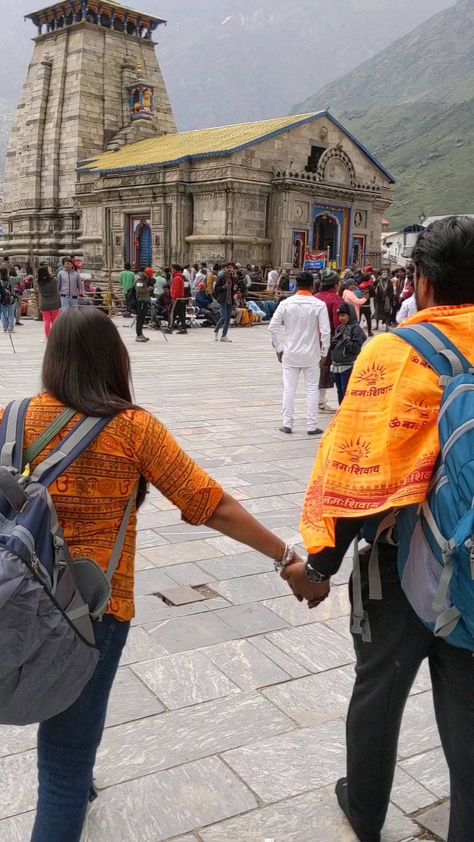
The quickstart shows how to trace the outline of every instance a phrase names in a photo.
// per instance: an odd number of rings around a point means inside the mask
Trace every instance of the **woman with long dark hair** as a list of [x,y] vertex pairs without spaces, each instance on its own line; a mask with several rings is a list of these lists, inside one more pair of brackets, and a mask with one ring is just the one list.
[[186,523],[207,525],[284,564],[295,558],[295,551],[254,519],[182,450],[169,431],[153,416],[133,403],[128,353],[113,322],[100,310],[93,308],[67,309],[55,324],[48,340],[42,369],[43,392],[32,399],[27,412],[24,447],[28,449],[67,406],[78,413],[30,465],[32,472],[68,434],[81,416],[111,417],[111,421],[84,454],[49,488],[72,558],[90,557],[106,570],[127,504],[139,485],[137,503],[133,508],[120,562],[112,581],[112,596],[108,612],[94,630],[100,657],[95,673],[75,703],[66,711],[40,724],[38,734],[39,797],[32,842],[79,842],[92,786],[95,756],[102,737],[109,695],[134,612],[134,563],[136,535],[136,510],[143,501],[147,483],[151,483],[179,508]]
[[61,313],[61,301],[59,293],[57,277],[53,274],[51,267],[44,263],[39,266],[38,273],[39,309],[43,316],[45,335],[48,338],[54,323]]

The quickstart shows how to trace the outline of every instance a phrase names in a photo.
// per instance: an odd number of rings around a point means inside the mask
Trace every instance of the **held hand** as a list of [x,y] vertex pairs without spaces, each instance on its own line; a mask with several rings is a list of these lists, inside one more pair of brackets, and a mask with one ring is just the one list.
[[307,578],[305,570],[305,562],[298,560],[289,565],[282,571],[281,576],[289,585],[294,594],[299,601],[307,600],[309,609],[317,606],[326,599],[330,592],[330,582],[326,581],[318,584],[312,582]]

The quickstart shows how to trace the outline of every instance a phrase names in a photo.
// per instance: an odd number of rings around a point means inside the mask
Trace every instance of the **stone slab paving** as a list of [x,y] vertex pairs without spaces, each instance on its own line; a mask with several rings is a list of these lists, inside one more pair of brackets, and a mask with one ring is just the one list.
[[[204,527],[195,528],[181,522],[178,511],[154,488],[140,512],[137,560],[137,611],[112,695],[96,772],[100,795],[90,811],[82,842],[93,842],[114,837],[137,842],[356,842],[334,799],[334,783],[344,770],[344,719],[353,679],[353,654],[349,632],[347,585],[352,562],[348,556],[334,581],[331,598],[312,612],[294,600],[265,557]],[[185,449],[241,501],[243,506],[279,535],[299,543],[299,515],[318,442],[305,435],[304,394],[299,388],[295,432],[290,438],[280,434],[281,372],[272,352],[265,326],[231,331],[232,344],[216,344],[208,330],[193,330],[187,337],[154,335],[148,345],[136,345],[127,321],[116,322],[131,353],[137,401],[167,424]],[[421,670],[404,717],[392,803],[383,837],[384,842],[408,842],[422,833],[446,839],[448,776],[433,716],[428,670]],[[0,727],[0,842],[27,842],[35,816],[36,727],[22,728]],[[16,357],[7,337],[0,338],[0,359],[8,375],[0,379],[1,403],[39,390],[43,326],[29,321],[15,333]],[[181,588],[200,588],[198,603],[167,606],[156,593]]]

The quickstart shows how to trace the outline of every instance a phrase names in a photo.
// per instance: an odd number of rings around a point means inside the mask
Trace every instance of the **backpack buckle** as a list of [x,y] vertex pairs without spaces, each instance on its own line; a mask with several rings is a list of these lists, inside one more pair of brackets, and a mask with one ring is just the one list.
[[351,632],[354,635],[360,635],[363,642],[371,642],[372,638],[371,637],[370,623],[367,611],[364,611],[362,616],[357,616],[354,614],[352,615]]

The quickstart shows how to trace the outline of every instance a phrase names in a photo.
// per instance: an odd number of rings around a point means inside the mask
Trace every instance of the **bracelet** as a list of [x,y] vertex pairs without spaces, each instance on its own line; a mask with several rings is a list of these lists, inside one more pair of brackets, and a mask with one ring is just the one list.
[[274,568],[276,572],[280,573],[293,562],[296,556],[296,552],[294,546],[290,544],[285,544],[284,552],[282,558],[278,561],[274,561]]

